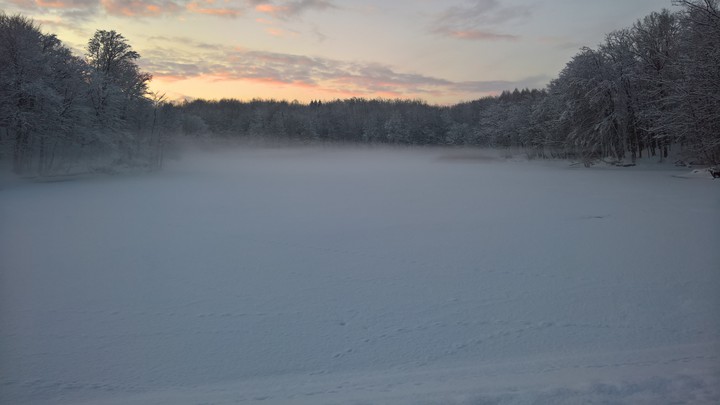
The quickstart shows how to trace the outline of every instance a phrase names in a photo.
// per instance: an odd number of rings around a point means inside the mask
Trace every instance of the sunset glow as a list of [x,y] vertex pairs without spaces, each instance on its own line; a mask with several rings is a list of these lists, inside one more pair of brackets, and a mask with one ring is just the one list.
[[[7,13],[20,13],[36,20],[46,32],[54,33],[79,55],[96,29],[112,29],[121,33],[141,55],[140,66],[155,77],[150,88],[171,98],[295,99],[302,102],[349,97],[422,99],[434,104],[449,104],[519,88],[543,88],[582,46],[594,46],[602,41],[606,33],[628,26],[648,12],[672,7],[670,0],[641,0],[630,2],[561,1],[489,0],[417,1],[404,0],[395,2],[318,0],[273,1],[253,0],[0,0],[0,6]],[[592,16],[592,20],[583,20],[579,15]]]

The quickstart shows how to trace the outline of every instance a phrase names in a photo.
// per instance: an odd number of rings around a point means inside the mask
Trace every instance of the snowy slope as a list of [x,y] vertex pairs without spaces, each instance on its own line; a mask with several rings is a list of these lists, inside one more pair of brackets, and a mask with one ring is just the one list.
[[279,149],[204,155],[171,164],[162,174],[47,183],[5,183],[0,186],[0,404],[208,404],[263,403],[291,404],[574,403],[593,401],[624,403],[720,403],[720,181],[680,177],[688,168],[582,168],[556,162],[511,162],[490,158],[454,158],[445,151],[355,151]]

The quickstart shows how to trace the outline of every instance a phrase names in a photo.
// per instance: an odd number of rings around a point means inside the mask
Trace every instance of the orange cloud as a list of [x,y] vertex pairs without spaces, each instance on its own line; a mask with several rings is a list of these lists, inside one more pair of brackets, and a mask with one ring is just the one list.
[[271,15],[276,18],[283,19],[290,17],[299,15],[309,10],[324,10],[337,8],[331,0],[301,0],[297,1],[284,1],[283,4],[273,4],[269,2],[263,2],[256,4],[255,9],[258,12]]
[[274,14],[287,10],[287,7],[277,6],[270,4],[259,4],[255,6],[255,10],[259,12],[270,14]]
[[187,10],[194,13],[208,15],[224,17],[229,17],[233,18],[242,15],[242,11],[235,8],[231,8],[213,7],[216,2],[213,0],[199,0],[188,3],[186,7]]
[[[236,17],[242,15],[253,7],[257,11],[281,20],[301,14],[308,10],[320,10],[338,8],[329,0],[4,0],[22,8],[34,10],[43,9],[50,9],[61,10],[60,14],[71,20],[97,14],[98,10],[103,11],[110,15],[125,17],[155,17],[183,12],[223,17]],[[272,20],[259,18],[255,21],[264,24],[273,24]]]
[[52,1],[36,0],[36,4],[41,7],[54,8],[68,8],[72,7],[72,5],[67,3],[63,3],[62,1]]
[[154,1],[132,0],[101,0],[101,4],[109,14],[113,15],[131,17],[154,17],[166,14],[173,14],[180,11],[180,7],[172,1],[162,1],[158,2]]
[[[406,98],[417,98],[430,97],[436,101],[463,98],[467,99],[515,88],[541,88],[548,82],[549,77],[529,77],[518,80],[470,81],[460,82],[419,74],[399,71],[390,66],[374,63],[352,62],[302,55],[252,50],[227,46],[212,48],[188,38],[163,38],[190,47],[195,50],[171,50],[157,49],[145,54],[142,63],[144,69],[151,73],[171,91],[203,97],[240,97],[244,94],[250,94],[254,97],[271,97],[283,99],[326,98],[332,96]],[[239,94],[228,94],[230,86]],[[194,88],[190,92],[190,83]],[[206,89],[199,83],[205,83]]]
[[267,28],[265,31],[270,35],[276,37],[281,37],[285,35],[285,31],[281,29],[275,28]]
[[12,3],[24,8],[34,8],[38,7],[42,8],[59,9],[84,9],[91,8],[97,4],[97,0],[11,0]]

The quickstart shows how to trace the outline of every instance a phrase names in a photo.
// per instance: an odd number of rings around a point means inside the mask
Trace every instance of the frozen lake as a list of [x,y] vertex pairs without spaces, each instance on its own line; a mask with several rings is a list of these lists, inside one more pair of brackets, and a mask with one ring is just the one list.
[[650,165],[624,169],[571,167],[565,162],[531,162],[496,159],[482,153],[441,150],[361,150],[265,149],[199,155],[169,164],[165,171],[145,176],[120,176],[49,183],[0,182],[0,404],[464,404],[577,403],[585,401],[643,404],[687,402],[717,404],[720,398],[720,181],[683,177],[689,169]]

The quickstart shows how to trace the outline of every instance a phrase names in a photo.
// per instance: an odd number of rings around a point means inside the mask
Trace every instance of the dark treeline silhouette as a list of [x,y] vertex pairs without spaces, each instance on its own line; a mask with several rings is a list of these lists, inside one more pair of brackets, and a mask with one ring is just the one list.
[[524,146],[529,140],[530,116],[533,106],[548,95],[544,90],[525,90],[506,91],[497,97],[490,97],[449,107],[434,106],[418,100],[391,100],[355,98],[325,102],[313,101],[309,104],[269,100],[255,100],[247,102],[231,99],[215,101],[197,100],[176,105],[185,120],[183,127],[186,134],[208,134],[242,139],[351,142],[420,145],[474,145],[499,147]]
[[0,160],[12,160],[16,173],[48,173],[76,166],[82,157],[107,163],[155,168],[161,166],[164,147],[173,137],[219,137],[262,142],[331,142],[424,145],[466,145],[501,148],[520,147],[533,156],[583,159],[588,164],[599,158],[633,162],[643,156],[667,157],[673,147],[689,162],[720,164],[720,10],[717,0],[679,0],[673,2],[680,10],[653,12],[630,27],[610,33],[596,49],[582,48],[546,89],[504,91],[501,95],[450,106],[436,106],[417,100],[351,99],[302,103],[271,100],[196,100],[173,104],[147,92],[148,74],[141,72],[135,63],[139,55],[114,31],[98,31],[89,42],[84,59],[74,56],[52,35],[42,34],[31,21],[20,16],[0,16]]

